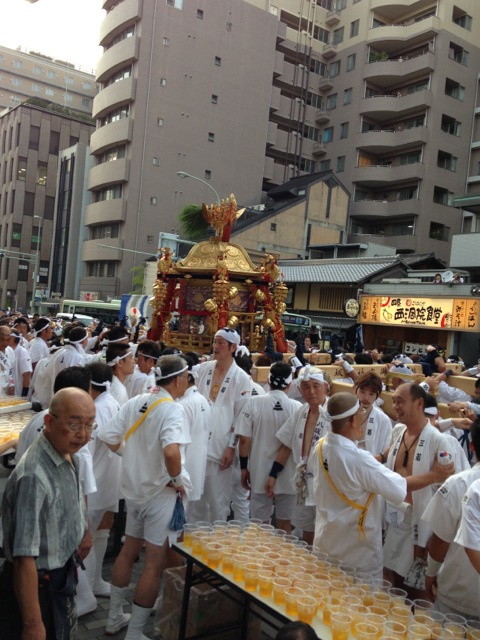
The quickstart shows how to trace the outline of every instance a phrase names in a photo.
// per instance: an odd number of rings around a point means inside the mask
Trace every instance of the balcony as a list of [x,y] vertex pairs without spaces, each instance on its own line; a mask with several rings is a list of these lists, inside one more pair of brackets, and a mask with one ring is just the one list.
[[339,23],[341,18],[341,16],[340,11],[336,10],[332,10],[327,12],[326,18],[325,20],[325,24],[331,27]]
[[329,121],[330,119],[330,111],[326,109],[318,109],[316,112],[315,117],[315,121],[319,124],[325,123]]
[[[406,42],[420,40],[433,37],[441,31],[441,25],[439,17],[431,16],[427,18],[407,25],[389,25],[374,27],[369,29],[367,37],[367,43],[371,45],[376,44],[375,48],[386,49],[391,48],[388,43],[397,42]],[[385,42],[385,46],[381,45]]]
[[118,3],[116,7],[107,14],[100,26],[99,45],[104,46],[116,36],[123,31],[124,26],[140,20],[142,14],[143,4],[143,0],[123,0],[123,2]]
[[106,51],[100,59],[97,65],[96,72],[96,78],[97,82],[104,82],[110,76],[117,71],[123,68],[138,58],[139,52],[139,47],[140,39],[133,36],[118,43]]
[[266,143],[267,147],[275,146],[275,145],[277,141],[277,131],[278,129],[276,124],[272,122],[269,122],[268,125],[267,132],[267,136]]
[[323,76],[320,78],[319,85],[319,90],[323,92],[324,91],[328,91],[332,89],[334,85],[334,79],[329,77],[330,76]]
[[90,141],[90,149],[92,154],[98,154],[104,149],[119,143],[131,141],[133,129],[133,120],[129,118],[124,118],[124,119],[105,125],[92,133]]
[[322,56],[326,59],[330,59],[336,56],[337,54],[337,44],[331,43],[325,43],[323,47],[322,52]]
[[320,156],[326,154],[327,151],[326,146],[323,142],[314,142],[312,148],[312,154],[316,156]]
[[380,200],[366,200],[351,202],[351,217],[359,218],[367,220],[371,220],[377,218],[400,218],[414,215],[418,216],[421,212],[421,200],[415,199],[396,201],[386,201]]
[[125,221],[127,203],[126,199],[115,199],[113,200],[106,200],[101,202],[93,203],[87,206],[85,210],[85,226],[111,222],[121,222]]
[[411,234],[399,235],[388,235],[366,234],[348,234],[348,242],[353,243],[358,243],[375,242],[373,243],[389,246],[394,246],[398,252],[406,251],[414,253],[421,250],[417,237],[417,236]]
[[409,94],[396,96],[387,94],[380,94],[364,98],[361,104],[360,113],[369,115],[380,122],[386,120],[391,120],[394,116],[399,118],[408,116],[411,113],[416,113],[421,109],[427,107],[431,107],[433,103],[433,95],[431,90],[424,90]]
[[108,86],[95,96],[93,103],[92,113],[94,118],[101,118],[106,114],[121,105],[134,101],[136,86],[136,78],[129,77]]
[[274,61],[273,76],[274,78],[282,75],[283,71],[284,61],[284,56],[281,52],[277,51],[275,51],[274,57]]
[[408,13],[416,13],[425,8],[429,8],[432,4],[431,0],[371,0],[370,8],[371,10],[380,9],[383,15],[387,18],[393,21],[400,18],[405,15],[405,14],[408,9]]
[[88,178],[88,189],[99,189],[110,184],[129,180],[130,159],[122,158],[117,160],[100,164],[95,166],[89,171]]
[[364,66],[364,79],[374,81],[376,86],[388,88],[395,84],[395,80],[401,79],[404,82],[412,81],[427,74],[436,69],[436,60],[434,52],[427,52],[421,55],[403,60],[386,60],[371,62]]
[[355,167],[352,172],[352,181],[356,183],[372,188],[382,187],[386,185],[418,179],[423,179],[425,172],[425,166],[422,162],[402,165],[381,165],[359,166]]
[[383,130],[374,130],[358,134],[357,141],[358,148],[366,152],[374,154],[382,153],[389,149],[394,149],[398,151],[409,149],[422,143],[426,143],[428,138],[428,131],[427,127],[415,127],[408,129],[403,129],[403,125],[398,125],[395,129]]
[[[109,239],[98,240],[87,240],[83,242],[81,260],[86,261],[99,261],[103,260],[107,261],[118,260],[118,261],[122,260],[122,253],[121,248],[123,248],[124,244],[123,240],[118,238],[107,238]],[[118,247],[118,249],[107,248],[99,246],[101,244],[107,244],[113,247]]]
[[263,174],[263,179],[265,180],[269,180],[269,181],[273,180],[274,174],[274,159],[269,157],[265,157],[264,169]]

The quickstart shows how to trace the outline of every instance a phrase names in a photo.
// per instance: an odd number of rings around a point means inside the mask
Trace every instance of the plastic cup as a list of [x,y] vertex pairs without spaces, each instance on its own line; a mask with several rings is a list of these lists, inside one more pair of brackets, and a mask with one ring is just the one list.
[[290,580],[287,578],[275,576],[273,582],[273,595],[274,603],[280,605],[285,604],[285,591],[290,585]]
[[244,577],[245,587],[246,591],[250,592],[254,592],[257,590],[258,582],[258,575],[261,568],[261,564],[249,562],[245,564],[244,573]]
[[301,595],[297,600],[298,615],[298,619],[303,622],[307,624],[311,625],[317,610],[317,602],[315,598],[311,596],[307,595]]
[[377,629],[377,640],[384,634],[384,630],[385,624],[387,620],[386,616],[374,614],[369,612],[365,617],[365,621],[369,624],[374,625]]
[[197,530],[199,526],[195,523],[186,523],[184,526],[183,542],[185,547],[188,548],[192,548],[192,535],[193,531]]
[[418,623],[414,623],[409,626],[408,633],[409,640],[431,640],[431,633],[430,629],[426,626]]
[[418,611],[423,611],[423,612],[432,610],[434,608],[434,604],[432,602],[422,599],[415,599],[413,600],[413,604],[414,614]]
[[408,595],[407,591],[397,588],[392,587],[387,590],[387,592],[390,597],[390,609],[397,604],[401,604],[404,603]]
[[219,567],[221,556],[221,544],[214,542],[212,542],[206,545],[207,559],[207,564],[210,568],[215,569]]
[[340,611],[342,605],[340,599],[332,595],[328,595],[323,598],[320,605],[323,611],[323,621],[325,625],[330,626],[331,624],[331,614]]
[[300,596],[304,595],[304,592],[300,588],[289,586],[285,591],[285,607],[287,616],[295,619],[298,615],[298,605],[297,601]]
[[455,640],[463,640],[466,634],[466,625],[462,625],[454,622],[445,621],[444,628],[452,632],[454,635]]
[[449,622],[457,624],[459,624],[466,627],[467,621],[467,619],[463,616],[458,614],[452,613],[445,613],[444,616],[445,623],[449,623]]
[[349,613],[353,618],[351,626],[351,632],[353,636],[356,636],[356,628],[355,630],[356,625],[362,622],[365,622],[365,617],[369,611],[368,608],[361,604],[349,608]]
[[332,640],[348,640],[349,633],[350,631],[353,618],[351,615],[341,612],[335,612],[331,614],[331,618]]
[[454,636],[453,632],[445,628],[437,628],[432,631],[431,636],[432,640],[454,640]]
[[377,635],[377,627],[366,622],[360,622],[355,625],[355,637],[359,640],[376,640],[378,636]]
[[338,579],[330,580],[330,594],[333,596],[339,597],[344,594],[349,585],[348,581]]
[[406,640],[408,635],[408,627],[401,623],[393,620],[388,620],[384,626],[384,635],[389,636],[398,640]]
[[262,567],[258,574],[258,583],[259,593],[261,597],[268,598],[272,596],[273,590],[273,581],[274,575],[273,571],[263,569]]
[[382,591],[374,591],[372,595],[373,600],[372,605],[376,606],[381,607],[387,610],[387,613],[390,609],[391,601],[391,597],[388,592]]
[[467,619],[466,624],[466,636],[467,640],[480,640],[480,621],[472,620]]
[[236,581],[244,581],[245,571],[245,565],[249,560],[248,556],[244,554],[237,554],[233,556],[233,579]]
[[229,548],[228,552],[223,551],[222,558],[222,568],[224,573],[229,574],[233,574],[233,566],[234,562],[233,561],[234,555]]
[[390,613],[392,620],[400,623],[404,625],[408,628],[410,623],[411,617],[411,611],[407,607],[403,606],[393,606]]

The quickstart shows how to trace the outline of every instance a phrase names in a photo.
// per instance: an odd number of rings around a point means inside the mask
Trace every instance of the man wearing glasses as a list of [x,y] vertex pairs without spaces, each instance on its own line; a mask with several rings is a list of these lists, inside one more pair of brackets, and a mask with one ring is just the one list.
[[65,639],[76,637],[76,612],[74,598],[76,559],[83,560],[90,550],[91,542],[86,520],[84,490],[79,480],[77,452],[86,444],[95,426],[95,405],[87,392],[74,388],[66,388],[56,393],[44,418],[45,429],[24,455],[8,480],[2,506],[4,538],[5,562],[0,579],[0,618],[5,636],[12,640],[42,640],[46,638]]

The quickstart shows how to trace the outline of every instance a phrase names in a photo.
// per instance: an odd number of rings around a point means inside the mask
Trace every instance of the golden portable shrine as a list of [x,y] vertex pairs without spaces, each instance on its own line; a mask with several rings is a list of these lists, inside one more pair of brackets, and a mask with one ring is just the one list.
[[235,198],[232,193],[230,198],[202,207],[204,219],[216,232],[209,239],[195,245],[185,258],[174,263],[169,248],[159,249],[156,278],[150,303],[153,309],[148,338],[155,340],[160,340],[184,350],[209,351],[213,337],[218,329],[226,327],[235,329],[240,333],[243,343],[248,344],[251,351],[263,350],[270,329],[275,351],[286,352],[287,346],[281,316],[285,312],[288,290],[283,281],[279,281],[280,273],[277,257],[266,253],[259,266],[255,266],[247,252],[242,246],[230,242],[231,229],[244,210],[238,210]]

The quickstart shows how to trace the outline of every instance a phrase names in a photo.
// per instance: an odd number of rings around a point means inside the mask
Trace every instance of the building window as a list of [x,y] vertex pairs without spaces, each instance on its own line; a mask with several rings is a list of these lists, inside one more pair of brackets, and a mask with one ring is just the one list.
[[457,121],[453,118],[444,114],[442,114],[441,126],[441,130],[451,135],[460,136],[461,132],[461,123]]
[[270,226],[270,230],[272,231],[276,231],[277,229],[277,223],[271,223]]
[[181,10],[183,9],[183,0],[166,0],[166,3],[167,5],[175,8]]
[[104,117],[101,121],[101,126],[118,121],[125,118],[129,117],[129,106],[127,105],[111,112]]
[[418,198],[418,186],[412,187],[407,187],[399,189],[396,193],[395,197],[397,201],[402,201],[416,199]]
[[208,135],[208,141],[210,142],[214,142],[215,138],[215,134],[213,132],[209,132]]
[[[316,161],[305,158],[301,158],[300,161],[299,169],[304,172],[311,173],[315,173],[316,171]],[[297,195],[301,195],[300,193]]]
[[126,149],[125,145],[121,146],[110,149],[97,158],[97,164],[102,164],[108,162],[117,160],[125,157]]
[[[421,151],[416,151],[406,154],[402,154],[400,157],[400,165],[404,165],[420,163],[421,159]],[[391,166],[391,162],[384,161],[384,166]]]
[[64,93],[63,96],[65,102],[71,102],[73,99],[72,95],[68,93]]
[[164,122],[164,119],[160,117],[158,117],[157,120],[157,126],[163,126]]
[[443,241],[449,241],[450,228],[440,223],[432,222],[430,224],[429,234],[429,238],[438,240]]
[[150,204],[153,205],[157,205],[157,197],[153,196],[151,197],[150,198]]
[[454,197],[454,193],[450,192],[446,189],[441,187],[435,186],[434,188],[433,201],[438,204],[441,204],[447,206],[453,206]]
[[113,185],[102,189],[98,191],[94,192],[94,201],[98,202],[116,199],[120,199],[122,197],[123,189],[122,184],[116,184],[118,185]]
[[469,56],[469,52],[465,51],[462,47],[452,42],[450,42],[449,54],[449,58],[465,66],[468,66]]
[[337,157],[336,167],[336,171],[339,172],[341,172],[345,170],[345,156],[341,156]]
[[463,10],[458,7],[454,6],[453,8],[452,21],[459,26],[468,30],[471,31],[472,27],[472,17],[470,16]]
[[82,88],[88,90],[90,90],[92,88],[92,84],[90,82],[86,81],[85,80],[82,84]]
[[357,36],[359,32],[359,19],[356,20],[351,22],[350,29],[350,37],[352,38]]
[[43,187],[47,184],[47,165],[45,164],[39,164],[37,168],[37,184],[38,184]]
[[115,277],[116,271],[116,263],[113,261],[100,261],[96,262],[87,262],[87,277],[94,277],[98,278],[111,277]]
[[342,61],[338,60],[331,63],[329,69],[329,77],[332,78],[336,77],[340,74],[341,62]]
[[319,171],[330,171],[331,167],[331,163],[330,159],[326,159],[319,162]]
[[81,102],[82,106],[86,107],[90,107],[91,103],[91,100],[88,98],[82,98]]
[[170,42],[168,37],[163,37],[163,45],[165,46],[169,46],[169,42]]
[[351,104],[352,98],[352,88],[349,88],[344,90],[343,99],[343,105],[346,105]]
[[30,126],[29,149],[35,150],[39,149],[40,127],[32,125]]
[[160,159],[157,157],[153,157],[152,161],[153,165],[158,166],[160,166]]
[[13,223],[12,227],[12,231],[11,246],[16,247],[20,247],[21,238],[22,234],[22,225],[17,223]]
[[15,59],[13,62],[13,66],[18,69],[24,68],[23,67],[23,62],[21,60]]
[[315,26],[313,35],[314,39],[318,40],[326,45],[329,41],[329,31],[317,26]]
[[324,143],[329,143],[333,141],[334,131],[334,127],[332,126],[328,127],[323,130],[323,137],[322,139]]
[[356,54],[355,53],[348,56],[347,55],[346,64],[346,70],[347,72],[352,70],[355,69],[356,58]]
[[167,82],[166,78],[161,78],[160,81],[160,86],[166,86]]
[[59,151],[60,133],[61,132],[55,131],[50,131],[49,149],[49,153],[52,155],[58,155]]
[[232,31],[232,22],[227,22],[226,25],[226,30],[230,32]]
[[47,72],[47,77],[51,79],[56,78],[56,74],[54,70],[48,69]]
[[51,96],[55,95],[55,91],[51,88],[47,87],[45,89],[45,95],[47,96]]
[[457,82],[446,77],[445,86],[445,94],[448,96],[461,101],[464,101],[465,93],[465,87],[462,86]]
[[96,240],[112,238],[118,238],[119,234],[119,223],[112,223],[114,224],[97,225],[99,226],[90,227],[90,240]]
[[16,87],[20,87],[22,83],[22,82],[19,78],[15,77],[12,77],[11,80],[12,85]]
[[67,75],[66,77],[65,75],[65,84],[68,85],[72,85],[74,84],[74,80],[71,76]]
[[335,30],[334,29],[332,42],[335,46],[343,42],[344,36],[344,28],[343,26],[339,28]]
[[215,65],[217,66],[221,66],[222,60],[221,62],[221,57],[217,56],[215,56],[214,61],[215,61]]
[[26,179],[27,161],[26,158],[20,158],[19,156],[18,160],[17,169],[17,180],[23,181],[27,180]]
[[336,93],[328,96],[326,100],[326,109],[328,110],[332,110],[336,109],[337,103],[337,95]]
[[205,179],[211,179],[212,172],[210,171],[212,170],[205,170],[205,171],[204,175]]
[[32,83],[32,91],[35,92],[39,92],[40,90],[40,85],[37,83]]
[[197,19],[203,20],[204,16],[204,11],[200,9],[197,9]]
[[33,68],[33,73],[37,75],[40,75],[42,72],[42,68],[37,65],[36,64]]
[[348,137],[349,123],[347,122],[343,122],[345,123],[341,123],[340,128],[340,139],[344,139]]
[[457,169],[458,158],[454,156],[450,153],[439,150],[437,156],[437,166],[451,171],[456,171]]
[[218,104],[218,95],[212,94],[211,99],[211,103],[214,104]]

